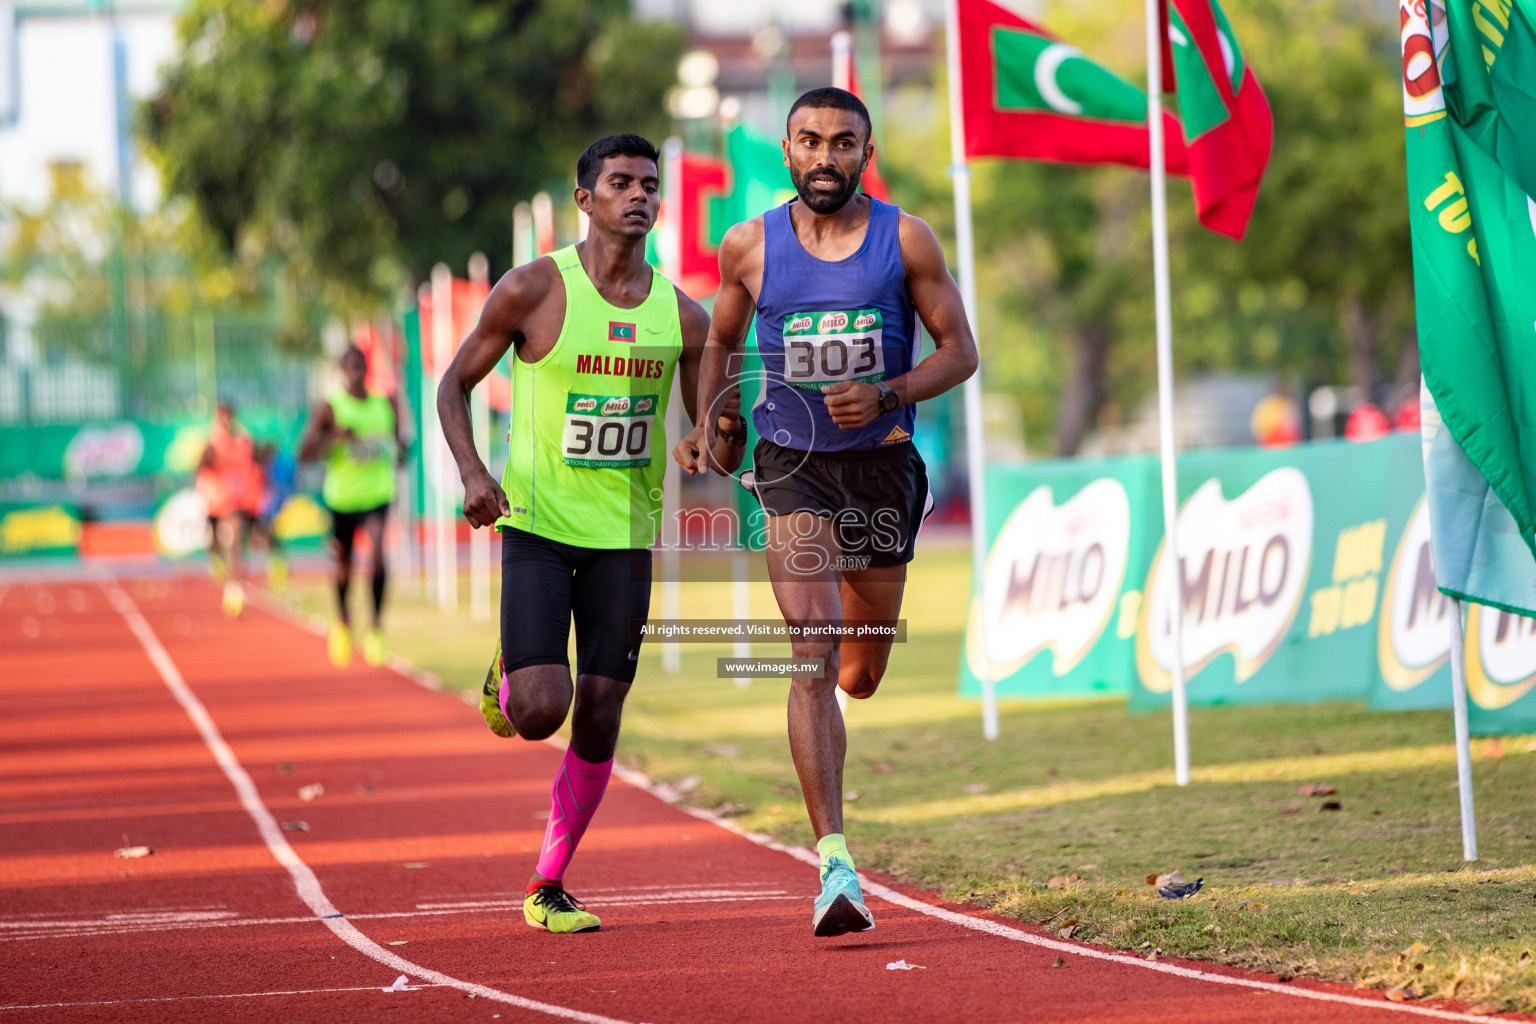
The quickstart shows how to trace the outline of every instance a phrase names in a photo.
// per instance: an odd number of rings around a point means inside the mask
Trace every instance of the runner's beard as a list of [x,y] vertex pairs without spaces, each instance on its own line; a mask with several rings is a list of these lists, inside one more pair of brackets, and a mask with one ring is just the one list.
[[[797,174],[791,169],[792,182],[802,203],[813,212],[820,214],[832,214],[841,210],[856,193],[861,179],[861,171],[855,171],[851,178],[844,176],[837,168],[821,165],[802,175]],[[811,178],[826,177],[835,179],[842,186],[838,191],[829,193],[819,192],[810,187]]]

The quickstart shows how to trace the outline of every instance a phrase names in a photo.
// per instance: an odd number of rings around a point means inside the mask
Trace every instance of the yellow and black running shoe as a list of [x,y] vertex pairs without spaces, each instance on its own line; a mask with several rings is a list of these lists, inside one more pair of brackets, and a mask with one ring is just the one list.
[[504,679],[501,644],[499,638],[494,655],[484,681],[480,701],[480,709],[487,724],[493,733],[504,738],[513,738],[516,734],[515,728],[503,712],[500,694]]
[[568,893],[558,883],[543,884],[526,897],[524,907],[525,922],[530,926],[561,934],[597,931],[600,927],[600,919],[584,909],[584,905]]

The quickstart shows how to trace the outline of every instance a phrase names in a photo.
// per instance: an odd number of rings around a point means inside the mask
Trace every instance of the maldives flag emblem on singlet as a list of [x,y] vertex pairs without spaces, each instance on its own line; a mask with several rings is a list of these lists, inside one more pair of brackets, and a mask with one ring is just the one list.
[[635,323],[609,322],[608,341],[628,342],[632,343],[635,339]]

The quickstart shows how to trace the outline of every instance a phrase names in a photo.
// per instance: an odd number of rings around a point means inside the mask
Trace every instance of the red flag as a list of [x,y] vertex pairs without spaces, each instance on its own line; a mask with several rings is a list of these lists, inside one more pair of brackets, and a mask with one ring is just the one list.
[[680,160],[681,182],[680,194],[681,208],[677,226],[679,262],[676,283],[687,294],[695,299],[715,294],[720,285],[718,250],[709,240],[709,198],[726,194],[726,165],[713,158],[684,153]]
[[1206,228],[1239,240],[1244,235],[1272,147],[1273,123],[1269,105],[1251,68],[1247,66],[1230,26],[1216,0],[1174,0],[1171,14],[1166,0],[1162,0],[1163,31],[1173,58],[1164,68],[1164,85],[1176,85],[1198,218]]
[[[862,99],[858,84],[850,34],[844,30],[833,34],[831,39],[832,53],[832,86],[852,93]],[[887,188],[876,167],[877,158],[872,158],[868,167],[861,177],[861,188],[866,194],[885,201],[889,199]]]
[[[1144,168],[1150,163],[1145,94],[1040,27],[987,0],[958,0],[959,46],[959,73],[967,156],[1015,158],[1086,164],[1111,163]],[[1177,119],[1165,113],[1166,166],[1169,173],[1186,174],[1186,157]]]

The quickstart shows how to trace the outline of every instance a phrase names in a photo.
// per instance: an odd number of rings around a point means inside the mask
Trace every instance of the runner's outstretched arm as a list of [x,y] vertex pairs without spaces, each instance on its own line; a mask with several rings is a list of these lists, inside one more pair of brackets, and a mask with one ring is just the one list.
[[[946,266],[942,250],[930,227],[922,220],[902,212],[899,224],[900,245],[907,289],[919,317],[935,342],[936,349],[907,373],[885,382],[899,397],[903,406],[935,397],[968,379],[978,366],[977,347],[967,319],[960,293]],[[879,416],[880,391],[874,384],[841,382],[824,387],[825,405],[837,426],[847,429],[862,427]]]
[[481,460],[474,445],[469,407],[469,392],[522,337],[522,324],[551,288],[550,278],[557,273],[551,260],[540,259],[505,274],[490,293],[479,320],[444,371],[435,400],[443,433],[455,460],[465,488],[464,515],[473,527],[492,526],[498,517],[511,514],[510,505],[502,489]]
[[[698,384],[695,408],[705,410],[726,408],[722,398],[728,388],[737,384],[730,379],[731,358],[739,353],[756,308],[755,299],[745,284],[750,262],[761,262],[763,231],[761,217],[730,227],[721,243],[719,256],[722,282],[718,292],[698,370]],[[733,466],[715,464],[706,448],[706,437],[719,434],[715,424],[695,422],[693,429],[674,448],[674,457],[691,476],[711,467],[724,476],[735,470]],[[739,387],[736,406],[739,411]]]

